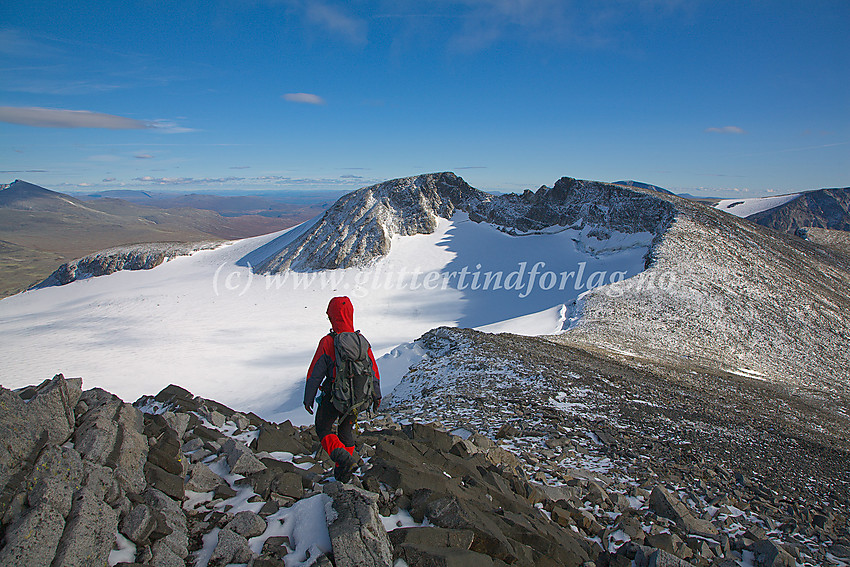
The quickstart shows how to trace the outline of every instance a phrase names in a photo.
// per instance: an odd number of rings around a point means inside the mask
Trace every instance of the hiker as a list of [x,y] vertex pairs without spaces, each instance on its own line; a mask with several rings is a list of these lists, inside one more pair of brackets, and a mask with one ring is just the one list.
[[[371,405],[376,412],[381,402],[381,397],[378,368],[368,342],[359,332],[354,330],[353,315],[353,305],[348,297],[332,297],[326,311],[332,327],[332,331],[321,339],[308,371],[304,399],[304,406],[308,413],[313,414],[313,405],[317,392],[321,390],[315,417],[316,432],[323,448],[334,462],[334,477],[341,482],[348,482],[356,468],[357,462],[353,456],[354,446],[354,428],[358,412],[368,410]],[[337,380],[337,375],[352,376],[352,382],[344,379]],[[349,388],[346,384],[357,382],[360,377],[359,386]],[[338,421],[338,434],[332,432],[333,424]]]

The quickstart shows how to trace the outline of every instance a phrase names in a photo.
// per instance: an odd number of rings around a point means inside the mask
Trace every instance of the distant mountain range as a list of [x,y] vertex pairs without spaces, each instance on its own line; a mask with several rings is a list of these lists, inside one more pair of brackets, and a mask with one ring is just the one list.
[[[115,246],[155,242],[192,242],[243,238],[271,232],[295,225],[323,211],[323,204],[289,206],[267,200],[236,197],[176,196],[161,199],[138,192],[120,192],[124,196],[140,202],[144,197],[153,203],[162,202],[169,207],[154,206],[108,196],[84,199],[57,192],[21,180],[0,187],[0,277],[0,297],[21,291],[45,278],[63,262]],[[188,206],[193,201],[197,206]]]

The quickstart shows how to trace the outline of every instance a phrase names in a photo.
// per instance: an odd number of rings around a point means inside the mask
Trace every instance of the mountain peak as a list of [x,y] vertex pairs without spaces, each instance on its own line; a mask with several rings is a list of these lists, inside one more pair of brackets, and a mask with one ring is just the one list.
[[265,260],[258,268],[261,272],[281,272],[287,269],[310,270],[345,268],[365,264],[389,251],[392,237],[432,233],[437,225],[437,217],[450,218],[456,210],[492,197],[470,186],[461,178],[450,172],[442,172],[397,179],[362,188],[340,198],[319,221],[272,257]]

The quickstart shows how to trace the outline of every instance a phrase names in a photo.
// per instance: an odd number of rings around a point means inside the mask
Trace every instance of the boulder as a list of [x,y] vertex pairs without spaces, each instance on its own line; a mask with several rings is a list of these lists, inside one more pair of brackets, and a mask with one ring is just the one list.
[[253,553],[245,537],[234,532],[229,529],[222,529],[218,534],[218,542],[208,563],[208,567],[217,567],[227,565],[233,563],[248,563],[253,557]]
[[755,564],[759,567],[796,567],[796,560],[777,543],[768,539],[758,542],[752,547],[755,554]]
[[[58,548],[65,526],[65,521],[62,514],[46,503],[31,509],[6,531],[4,546],[0,550],[0,566],[50,566]],[[36,538],[32,536],[38,534]]]
[[464,549],[438,548],[427,547],[413,544],[403,544],[397,551],[396,555],[401,558],[411,567],[492,567],[494,563],[492,557]]
[[300,430],[293,426],[288,420],[280,424],[266,423],[261,424],[258,437],[252,442],[251,447],[254,451],[261,452],[288,452],[294,454],[303,454],[309,452],[307,447],[305,447],[301,441]]
[[222,478],[211,470],[206,464],[198,462],[192,464],[190,467],[189,477],[186,483],[185,488],[192,491],[199,492],[206,492],[211,491],[224,482]]
[[248,475],[266,469],[266,465],[261,462],[253,453],[249,448],[242,443],[233,439],[229,439],[222,445],[222,450],[226,456],[228,465],[232,474]]
[[434,527],[412,527],[410,528],[399,528],[388,532],[388,536],[394,548],[406,544],[410,544],[422,547],[437,547],[463,549],[469,550],[474,540],[474,532],[470,530],[456,530]]
[[709,538],[716,538],[719,534],[718,530],[708,521],[696,518],[691,513],[687,506],[676,497],[661,486],[655,486],[650,495],[649,508],[658,515],[673,520],[687,533]]
[[328,516],[328,526],[336,567],[390,567],[393,562],[392,548],[380,518],[377,506],[377,495],[355,487],[333,482],[325,485],[324,492],[332,498],[333,514]]
[[638,548],[634,561],[635,567],[690,567],[690,563],[668,552],[643,546],[637,546]]
[[188,554],[188,530],[186,517],[179,503],[160,491],[149,487],[143,494],[144,501],[152,510],[161,515],[164,520],[167,533],[161,540],[179,557],[184,560]]
[[[29,473],[42,449],[48,444],[61,445],[71,437],[76,422],[74,410],[81,395],[81,379],[66,380],[60,373],[51,380],[47,380],[27,393],[29,401],[24,401],[18,393],[0,387],[0,486],[10,497],[18,492],[21,482]],[[9,503],[0,498],[0,518],[4,514]]]
[[116,479],[125,491],[133,493],[141,493],[145,487],[144,465],[148,457],[148,443],[147,438],[144,434],[144,421],[142,413],[131,405],[124,403],[118,411],[118,437],[119,441],[107,463],[108,467],[114,465]]
[[75,487],[60,478],[50,476],[46,476],[39,480],[27,495],[28,504],[32,508],[37,508],[44,505],[48,505],[54,510],[60,513],[63,518],[67,517],[72,507]]
[[231,415],[230,419],[236,426],[238,430],[244,430],[249,426],[250,422],[249,418],[243,414],[236,412]]
[[255,513],[250,511],[240,511],[234,517],[224,528],[235,532],[247,538],[255,537],[263,534],[267,527],[266,521],[261,517]]
[[176,433],[178,439],[182,440],[187,430],[190,420],[190,416],[185,413],[178,413],[167,411],[161,414],[163,418]]
[[156,519],[151,508],[144,504],[139,504],[132,508],[129,514],[120,522],[119,527],[120,533],[136,544],[139,545],[145,545],[156,527]]
[[65,567],[88,567],[95,564],[106,564],[114,543],[118,524],[118,513],[86,487],[77,493],[57,550],[53,564]]
[[185,488],[182,476],[169,473],[160,467],[148,461],[144,467],[146,479],[149,485],[158,490],[177,500],[182,500],[185,496]]
[[82,379],[65,379],[61,373],[50,380],[46,380],[36,387],[34,395],[26,404],[26,419],[43,427],[48,433],[48,442],[60,445],[69,439],[75,426],[75,416],[74,409],[81,395]]

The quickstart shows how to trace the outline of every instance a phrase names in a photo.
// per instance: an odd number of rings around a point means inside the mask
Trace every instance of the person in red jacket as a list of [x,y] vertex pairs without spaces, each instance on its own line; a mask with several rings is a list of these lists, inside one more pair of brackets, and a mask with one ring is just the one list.
[[[322,394],[315,415],[316,432],[324,449],[335,463],[334,476],[339,482],[348,482],[356,466],[356,461],[353,456],[354,446],[354,427],[356,415],[349,414],[338,425],[336,435],[332,431],[333,424],[342,416],[331,401],[329,393],[336,371],[334,341],[334,334],[345,332],[354,332],[353,313],[353,305],[347,296],[331,298],[327,310],[327,314],[333,330],[321,339],[308,371],[304,397],[304,406],[308,413],[313,414],[313,407],[317,392],[321,389]],[[368,354],[374,369],[373,406],[376,411],[381,402],[380,379],[377,365],[370,347]]]

